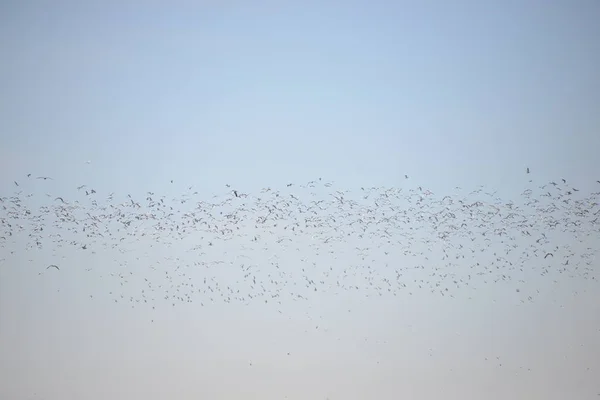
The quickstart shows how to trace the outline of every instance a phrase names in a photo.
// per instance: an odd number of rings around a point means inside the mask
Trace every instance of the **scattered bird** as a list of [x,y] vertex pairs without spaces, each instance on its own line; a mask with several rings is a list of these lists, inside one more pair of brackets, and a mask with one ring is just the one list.
[[[319,178],[308,182],[286,183],[241,193],[227,185],[212,196],[203,196],[188,186],[178,194],[144,191],[142,195],[104,192],[73,185],[68,190],[47,194],[33,189],[25,195],[19,189],[0,197],[0,250],[2,254],[73,249],[88,256],[102,252],[108,260],[102,267],[82,266],[84,272],[95,271],[118,284],[104,292],[111,302],[155,310],[162,302],[170,308],[191,302],[203,308],[222,303],[256,304],[285,313],[285,301],[308,305],[322,295],[349,293],[367,300],[386,296],[401,303],[419,292],[429,296],[474,299],[489,286],[509,287],[509,293],[523,303],[534,303],[543,290],[531,277],[538,275],[547,281],[580,280],[596,284],[600,279],[596,258],[600,233],[600,194],[570,187],[564,179],[538,186],[530,181],[520,195],[504,199],[491,190],[479,188],[471,192],[458,188],[438,196],[424,185],[405,184],[400,187],[364,187],[358,190],[336,187],[335,183]],[[320,322],[312,329],[326,334],[326,322]],[[52,263],[46,269],[60,267]]]

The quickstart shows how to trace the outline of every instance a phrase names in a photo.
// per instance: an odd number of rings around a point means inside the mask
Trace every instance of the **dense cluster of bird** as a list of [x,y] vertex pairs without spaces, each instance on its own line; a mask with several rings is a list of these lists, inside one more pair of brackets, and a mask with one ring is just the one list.
[[[0,198],[0,250],[4,254],[51,249],[53,259],[42,265],[32,265],[40,275],[65,272],[72,249],[92,255],[118,252],[113,261],[121,266],[133,262],[137,266],[109,274],[125,287],[136,278],[142,285],[141,293],[134,295],[110,291],[115,301],[128,300],[132,305],[145,304],[153,306],[161,299],[174,306],[178,303],[198,301],[203,305],[219,301],[280,303],[285,296],[299,301],[318,293],[336,294],[344,290],[371,296],[411,294],[418,290],[426,290],[436,295],[453,297],[459,293],[469,294],[486,284],[506,284],[525,302],[534,300],[536,292],[526,285],[536,275],[556,281],[563,279],[585,279],[596,283],[600,279],[595,261],[600,235],[600,191],[583,194],[564,180],[531,186],[516,200],[506,201],[482,187],[463,195],[460,188],[453,194],[438,196],[423,187],[405,188],[364,187],[353,191],[339,189],[331,182],[318,179],[301,185],[289,184],[280,189],[264,188],[256,193],[244,193],[227,185],[223,193],[208,200],[191,187],[181,196],[171,198],[150,191],[140,198],[130,195],[105,194],[83,185],[61,195],[37,194],[35,184],[29,193],[15,181],[15,193]],[[94,270],[91,260],[86,269]],[[41,176],[39,180],[46,181],[52,178]]]

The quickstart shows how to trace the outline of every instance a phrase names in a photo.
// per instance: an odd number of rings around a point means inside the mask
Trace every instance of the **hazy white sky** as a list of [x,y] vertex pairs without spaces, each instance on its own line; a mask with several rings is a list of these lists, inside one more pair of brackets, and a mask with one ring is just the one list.
[[[8,208],[0,209],[3,234],[22,223],[24,231],[0,243],[0,399],[299,399],[498,398],[533,399],[597,398],[600,388],[600,303],[596,271],[583,276],[584,266],[597,269],[598,223],[559,202],[568,218],[581,218],[577,234],[553,234],[547,219],[531,216],[537,236],[527,239],[512,223],[498,221],[494,229],[507,228],[515,253],[530,252],[542,232],[550,237],[544,251],[558,246],[554,270],[543,276],[544,258],[512,259],[511,279],[503,284],[481,275],[473,287],[452,288],[453,298],[421,290],[381,295],[359,284],[396,278],[389,265],[424,266],[406,273],[407,282],[431,276],[447,245],[458,255],[464,238],[439,239],[413,219],[396,241],[430,257],[406,255],[403,245],[380,245],[381,238],[348,236],[328,242],[322,227],[294,236],[280,226],[253,243],[255,221],[263,210],[251,210],[251,204],[267,204],[273,192],[260,193],[265,186],[296,197],[286,219],[295,220],[299,208],[321,198],[336,205],[329,193],[348,189],[364,208],[335,216],[337,225],[349,218],[366,218],[375,205],[362,197],[361,186],[431,190],[438,202],[446,195],[478,201],[472,191],[483,185],[504,203],[524,204],[523,190],[532,187],[535,199],[550,204],[540,186],[555,180],[565,192],[575,186],[591,211],[600,176],[600,4],[596,1],[455,1],[384,2],[380,1],[225,2],[39,1],[0,3],[0,197],[19,195],[36,214],[42,205],[61,206],[56,196],[79,206],[78,219],[132,199],[145,204],[148,190],[183,212],[194,208],[178,200],[231,196],[225,184],[249,195],[240,230],[249,236],[207,245],[212,233],[194,233],[179,241],[164,231],[155,238],[151,222],[134,221],[134,228],[105,223],[113,238],[88,238],[89,231],[70,234],[60,249],[50,244],[69,222],[34,233],[28,221],[15,221]],[[210,301],[203,292],[188,303],[161,298],[131,309],[151,281],[157,291],[205,286],[204,277],[249,294],[253,289],[239,265],[254,266],[256,278],[266,285],[277,274],[279,301]],[[452,274],[465,278],[473,260],[490,266],[509,241],[496,235],[486,253],[468,253],[468,261],[454,260]],[[563,274],[557,269],[568,255],[591,263]],[[306,279],[324,280],[317,293],[306,292]],[[322,177],[315,194],[298,186]],[[43,235],[44,247],[27,247],[37,235]],[[95,188],[96,203],[77,186]],[[382,227],[391,215],[375,212]],[[372,248],[364,261],[358,248]],[[61,271],[44,269],[49,264],[61,265]],[[223,259],[210,267],[193,265]],[[515,292],[520,280],[527,281],[521,292]],[[361,289],[347,289],[353,278]],[[318,212],[332,216],[332,207]],[[88,240],[89,252],[78,246]]]

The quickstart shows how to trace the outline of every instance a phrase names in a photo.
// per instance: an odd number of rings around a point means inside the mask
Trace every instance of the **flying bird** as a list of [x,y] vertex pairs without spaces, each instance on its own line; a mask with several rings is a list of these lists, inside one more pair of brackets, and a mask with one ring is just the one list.
[[40,176],[35,179],[39,179],[48,180],[48,179],[53,180],[53,178],[44,176]]
[[530,173],[530,169],[531,168],[527,167],[526,172],[528,175]]
[[57,265],[51,264],[53,265],[49,265],[46,269],[52,268],[56,268],[57,270],[61,270],[60,269]]

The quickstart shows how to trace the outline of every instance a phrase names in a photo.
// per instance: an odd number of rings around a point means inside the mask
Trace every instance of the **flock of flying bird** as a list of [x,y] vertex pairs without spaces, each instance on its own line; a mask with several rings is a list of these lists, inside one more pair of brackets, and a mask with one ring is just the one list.
[[[289,184],[279,190],[265,188],[256,193],[244,193],[227,185],[223,194],[206,199],[191,187],[176,198],[148,191],[144,196],[105,194],[83,185],[59,196],[39,193],[40,186],[15,184],[17,192],[0,198],[0,250],[5,254],[18,255],[20,251],[49,251],[50,265],[32,265],[42,276],[52,271],[60,275],[76,267],[68,259],[85,252],[87,270],[117,281],[121,291],[106,290],[115,302],[127,301],[133,308],[140,305],[156,306],[163,301],[170,306],[197,301],[203,306],[218,302],[258,302],[280,305],[285,297],[300,302],[318,294],[335,295],[347,290],[366,296],[401,296],[425,290],[436,296],[471,296],[486,285],[505,285],[523,302],[534,301],[539,290],[529,284],[536,274],[555,282],[564,279],[579,279],[597,282],[600,278],[595,261],[600,235],[600,190],[584,195],[563,179],[540,186],[532,183],[516,200],[504,200],[481,187],[469,193],[438,196],[422,187],[408,188],[365,187],[354,191],[337,189],[333,183],[318,179],[301,185]],[[101,254],[114,256],[115,271],[95,267],[94,257]],[[53,178],[40,176],[45,181]]]

